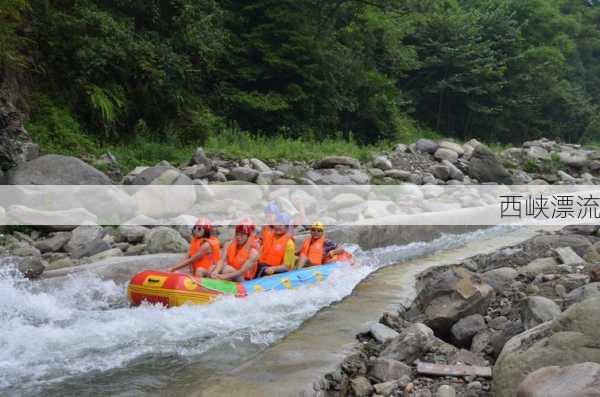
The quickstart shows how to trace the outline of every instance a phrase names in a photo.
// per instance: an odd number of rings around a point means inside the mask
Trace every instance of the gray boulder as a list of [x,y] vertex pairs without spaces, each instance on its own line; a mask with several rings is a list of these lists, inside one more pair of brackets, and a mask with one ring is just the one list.
[[150,229],[143,226],[133,225],[121,225],[117,228],[116,235],[116,241],[122,242],[126,242],[136,244],[143,241],[146,235]]
[[104,174],[93,167],[74,157],[58,155],[45,155],[17,166],[8,173],[8,184],[19,185],[110,185],[111,181],[109,177]]
[[509,267],[502,267],[495,269],[491,270],[482,274],[482,280],[494,288],[498,292],[502,291],[509,287],[516,278],[518,276],[518,272],[514,269]]
[[227,175],[228,179],[233,180],[249,182],[254,182],[257,178],[259,174],[258,170],[247,167],[236,167],[231,169],[229,174]]
[[146,245],[146,250],[150,253],[165,253],[169,252],[176,253],[185,253],[188,247],[188,243],[176,230],[166,227],[158,227],[151,230],[145,237],[144,242]]
[[439,144],[436,142],[432,140],[428,139],[418,139],[415,144],[416,150],[420,152],[434,154],[437,150],[439,148]]
[[432,166],[429,170],[435,177],[443,181],[447,181],[450,177],[450,171],[448,167],[442,164],[437,164],[439,165]]
[[363,376],[358,376],[350,381],[350,386],[354,396],[359,397],[366,397],[371,395],[373,391],[373,387],[367,378]]
[[448,149],[444,148],[438,148],[434,154],[435,158],[441,161],[446,160],[452,163],[456,162],[458,159],[458,154],[453,150]]
[[376,168],[383,170],[388,170],[392,168],[392,162],[385,156],[376,156],[373,161],[373,166]]
[[345,208],[352,207],[364,203],[364,199],[357,195],[352,193],[343,193],[334,197],[328,202],[327,209],[330,211],[336,211],[340,209]]
[[367,173],[358,169],[348,169],[344,170],[334,169],[319,169],[308,171],[304,176],[318,185],[365,185],[369,183],[369,177]]
[[600,282],[594,282],[582,286],[575,289],[570,292],[566,297],[567,304],[570,305],[580,302],[593,297],[600,297]]
[[53,234],[47,238],[40,240],[36,241],[34,245],[41,253],[51,252],[55,252],[60,251],[71,238],[71,232],[58,232]]
[[559,257],[562,263],[566,265],[580,265],[586,262],[570,247],[560,247],[555,249],[555,250]]
[[548,257],[546,258],[537,258],[530,262],[526,265],[519,268],[518,271],[519,274],[524,275],[528,277],[534,277],[540,274],[556,271],[558,266],[558,261],[554,258]]
[[395,338],[399,335],[396,331],[385,325],[380,323],[374,323],[369,326],[369,331],[371,334],[378,342],[383,343],[387,342],[387,341]]
[[270,167],[262,161],[261,160],[256,158],[251,158],[250,161],[251,166],[260,173],[268,172],[272,171]]
[[589,362],[577,364],[562,368],[558,366],[545,367],[537,370],[528,375],[519,386],[517,393],[517,397],[583,397],[600,396],[600,364]]
[[439,142],[439,143],[440,148],[443,148],[451,150],[455,152],[460,156],[464,155],[464,150],[462,146],[456,143],[451,141],[444,140]]
[[433,347],[435,338],[432,330],[424,324],[416,323],[403,330],[400,335],[393,339],[389,343],[381,353],[379,357],[393,359],[407,363],[411,363],[422,356]]
[[7,256],[5,257],[0,257],[0,268],[7,266],[13,266],[21,273],[26,277],[32,279],[39,277],[43,272],[45,268],[40,257],[34,256],[25,257],[13,256]]
[[560,162],[570,167],[577,168],[583,168],[587,165],[589,161],[584,153],[576,152],[560,152],[559,154]]
[[451,333],[456,345],[464,347],[469,347],[474,336],[478,333],[486,328],[485,320],[481,314],[474,314],[469,316],[468,316],[461,319],[452,326]]
[[139,173],[133,180],[131,184],[136,185],[147,185],[151,184],[160,185],[192,185],[193,183],[191,179],[178,170],[170,166],[162,165],[160,166],[148,167]]
[[340,165],[358,169],[360,167],[360,163],[358,160],[348,156],[328,156],[316,162],[314,166],[315,169],[321,169],[334,168],[338,165]]
[[491,150],[484,145],[479,145],[474,150],[469,161],[469,163],[467,171],[469,176],[476,179],[481,183],[486,182],[494,182],[507,185],[512,185],[513,181],[509,173],[499,161]]
[[111,249],[110,244],[102,239],[106,234],[102,227],[95,225],[81,225],[74,229],[70,239],[64,248],[66,252],[70,253],[73,258],[78,259],[87,256],[91,256],[97,253]]
[[547,298],[540,296],[532,296],[527,299],[522,311],[522,317],[526,329],[530,329],[544,322],[552,320],[560,315],[561,311],[559,306],[553,301]]
[[209,169],[210,169],[214,166],[213,165],[211,161],[206,155],[202,147],[198,147],[190,160],[188,164],[191,166],[196,165],[201,165],[205,166]]
[[495,296],[494,289],[487,284],[481,282],[470,272],[464,268],[458,267],[438,274],[434,274],[426,280],[421,290],[407,314],[417,320],[423,322],[430,327],[439,335],[449,335],[451,327],[460,319],[472,314],[485,314],[491,300]]
[[500,397],[512,397],[516,394],[518,386],[531,372],[544,367],[553,366],[559,366],[563,367],[585,362],[600,362],[600,297],[595,297],[573,305],[554,320],[540,325],[514,337],[507,342],[494,366],[493,389],[494,395]]

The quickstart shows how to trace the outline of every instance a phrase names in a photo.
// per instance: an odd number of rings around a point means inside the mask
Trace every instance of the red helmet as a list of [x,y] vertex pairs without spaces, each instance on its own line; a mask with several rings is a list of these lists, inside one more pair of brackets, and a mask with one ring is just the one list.
[[254,232],[255,228],[255,226],[252,222],[251,220],[247,219],[245,220],[244,220],[239,224],[235,226],[235,233],[241,233],[245,234],[250,235]]
[[199,218],[196,223],[194,227],[200,228],[204,230],[206,232],[210,232],[212,231],[212,227],[210,222],[211,221],[206,218]]

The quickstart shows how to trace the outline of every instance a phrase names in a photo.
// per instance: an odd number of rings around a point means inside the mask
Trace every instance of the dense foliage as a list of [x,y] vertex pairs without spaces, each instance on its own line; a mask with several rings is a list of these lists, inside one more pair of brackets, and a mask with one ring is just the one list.
[[[45,114],[70,113],[77,125],[103,139],[135,140],[144,137],[198,142],[225,130],[239,129],[264,136],[276,135],[291,138],[351,137],[360,142],[403,139],[418,129],[432,129],[464,140],[471,137],[500,142],[515,142],[546,136],[571,141],[600,139],[600,0],[271,0],[2,0],[0,38],[1,62],[25,59]],[[53,118],[45,122],[34,102],[31,113],[37,128],[52,128]]]

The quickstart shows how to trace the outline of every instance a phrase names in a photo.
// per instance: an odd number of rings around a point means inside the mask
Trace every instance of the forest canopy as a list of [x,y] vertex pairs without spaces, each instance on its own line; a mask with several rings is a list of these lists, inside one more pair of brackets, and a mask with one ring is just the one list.
[[236,128],[265,136],[277,135],[311,138],[349,136],[361,143],[403,139],[419,127],[464,140],[473,137],[489,141],[515,143],[543,136],[574,142],[600,139],[600,0],[283,0],[3,0],[0,9],[0,63],[29,75],[32,118],[44,119],[37,109],[57,109],[67,114],[97,139],[129,140],[142,136],[200,142],[224,129]]

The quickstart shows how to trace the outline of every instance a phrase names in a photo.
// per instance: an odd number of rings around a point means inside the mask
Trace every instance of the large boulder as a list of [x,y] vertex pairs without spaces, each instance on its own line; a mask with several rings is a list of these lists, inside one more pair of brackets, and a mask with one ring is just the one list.
[[229,174],[227,175],[228,179],[232,180],[250,182],[254,182],[257,178],[259,174],[258,170],[247,167],[236,167],[231,169]]
[[473,274],[464,268],[458,267],[439,273],[434,273],[426,278],[419,294],[407,314],[412,317],[423,322],[435,331],[436,335],[449,336],[451,327],[460,319],[472,314],[485,314],[488,307],[495,294],[494,289],[489,285],[482,282]]
[[116,235],[116,240],[122,242],[126,242],[136,244],[143,241],[146,235],[150,230],[146,227],[138,225],[121,225],[117,228]]
[[178,170],[170,166],[164,165],[158,165],[160,166],[149,167],[144,169],[138,174],[135,177],[131,183],[133,185],[147,185],[151,184],[158,185],[192,185],[192,180]]
[[357,195],[352,193],[343,193],[334,197],[328,202],[327,209],[330,211],[336,211],[340,209],[345,208],[352,207],[364,203],[364,199]]
[[434,154],[437,150],[439,148],[439,144],[436,142],[432,140],[428,139],[425,139],[421,138],[423,139],[418,139],[415,144],[415,147],[417,151],[425,153]]
[[76,208],[68,210],[58,211],[42,211],[18,205],[12,205],[8,211],[8,215],[15,223],[25,225],[43,225],[52,230],[71,230],[77,225],[87,223],[96,223],[98,219],[95,215],[82,208]]
[[458,155],[454,150],[452,150],[444,148],[438,148],[434,154],[434,157],[440,161],[445,160],[450,162],[453,163],[457,161],[459,156]]
[[513,181],[509,173],[499,161],[491,150],[484,145],[479,145],[474,150],[469,161],[469,163],[467,171],[469,176],[476,179],[481,183],[486,182],[494,182],[507,185],[512,185]]
[[146,236],[144,242],[149,253],[165,253],[169,252],[176,253],[185,253],[188,247],[187,241],[176,230],[166,227],[158,227],[151,230]]
[[314,168],[321,169],[334,168],[339,165],[345,166],[353,168],[360,168],[360,163],[358,160],[348,156],[328,156],[318,161],[314,164]]
[[569,366],[563,368],[555,366],[541,368],[529,374],[519,386],[517,393],[517,397],[583,397],[600,396],[600,364],[589,362]]
[[19,185],[110,185],[111,181],[109,177],[81,160],[74,157],[58,155],[45,155],[17,166],[8,173],[8,184]]
[[0,269],[6,266],[12,266],[20,272],[26,277],[32,279],[39,277],[43,272],[45,268],[40,257],[34,256],[23,257],[15,256],[7,256],[5,257],[0,257]]
[[380,357],[371,362],[369,366],[369,376],[372,377],[381,382],[386,382],[400,379],[404,376],[410,376],[412,372],[411,367],[399,361],[393,359]]
[[205,166],[206,168],[210,169],[214,166],[213,165],[211,161],[206,155],[202,147],[198,147],[189,162],[188,165],[192,166],[197,165]]
[[34,245],[41,253],[52,252],[56,252],[62,249],[67,243],[71,238],[71,232],[57,232],[46,238],[41,240],[36,241]]
[[500,268],[494,269],[486,272],[482,274],[482,280],[494,288],[497,292],[501,292],[510,286],[517,277],[518,273],[515,269],[508,267],[502,267]]
[[600,297],[600,282],[593,282],[582,286],[572,290],[566,297],[567,304],[570,305],[580,302],[593,297]]
[[66,252],[70,253],[73,258],[78,259],[87,256],[91,256],[103,251],[110,249],[110,244],[103,239],[106,233],[102,227],[97,225],[81,225],[74,229],[70,239],[64,248]]
[[554,366],[568,366],[579,363],[588,362],[600,363],[600,301],[600,297],[594,297],[572,306],[554,320],[540,325],[510,339],[504,347],[494,366],[493,389],[494,395],[500,397],[512,397],[516,395],[518,385],[532,372],[543,367]]

